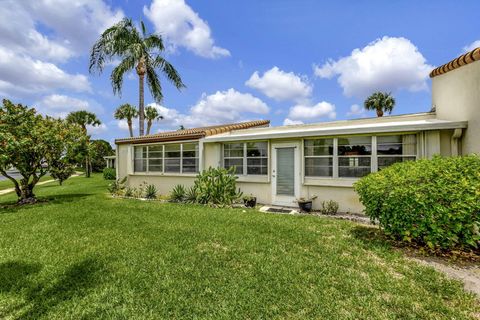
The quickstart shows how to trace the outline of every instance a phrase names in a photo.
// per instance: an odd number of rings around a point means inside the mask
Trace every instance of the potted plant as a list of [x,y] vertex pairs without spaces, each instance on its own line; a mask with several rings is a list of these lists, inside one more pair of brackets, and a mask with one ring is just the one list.
[[303,212],[311,212],[312,208],[312,203],[317,197],[318,196],[313,196],[309,198],[302,197],[297,199],[297,203],[298,203],[300,211]]
[[256,206],[256,201],[257,201],[256,197],[255,197],[251,195],[249,197],[248,195],[243,197],[244,204],[246,207],[253,208]]

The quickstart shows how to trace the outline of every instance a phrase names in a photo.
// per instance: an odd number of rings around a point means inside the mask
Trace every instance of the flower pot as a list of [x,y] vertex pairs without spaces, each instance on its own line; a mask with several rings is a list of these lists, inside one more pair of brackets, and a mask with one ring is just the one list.
[[253,208],[256,206],[256,197],[251,197],[253,198],[245,199],[244,200],[244,204],[246,207]]
[[305,212],[311,212],[312,208],[312,202],[311,200],[309,201],[299,201],[298,203],[300,211]]

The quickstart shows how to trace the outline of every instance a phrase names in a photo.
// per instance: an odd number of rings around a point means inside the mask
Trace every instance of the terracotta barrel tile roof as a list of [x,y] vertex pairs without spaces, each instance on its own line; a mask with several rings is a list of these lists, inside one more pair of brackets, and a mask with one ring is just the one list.
[[430,76],[432,78],[439,75],[444,74],[448,72],[456,69],[460,67],[476,61],[480,60],[480,47],[466,53],[455,59],[439,67],[438,67],[431,71]]
[[114,140],[116,144],[132,144],[153,142],[176,141],[194,139],[199,139],[204,137],[232,131],[257,127],[264,127],[269,125],[270,121],[268,120],[255,120],[257,121],[252,121],[240,123],[226,124],[211,126],[172,131],[164,132],[143,136],[119,139]]

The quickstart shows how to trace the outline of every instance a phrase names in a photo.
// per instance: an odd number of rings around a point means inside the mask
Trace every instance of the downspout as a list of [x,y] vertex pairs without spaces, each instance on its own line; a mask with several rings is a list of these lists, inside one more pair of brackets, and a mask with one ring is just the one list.
[[453,156],[457,156],[461,155],[461,151],[459,147],[460,143],[460,138],[462,137],[463,131],[461,128],[456,128],[458,129],[455,129],[451,138],[451,155]]

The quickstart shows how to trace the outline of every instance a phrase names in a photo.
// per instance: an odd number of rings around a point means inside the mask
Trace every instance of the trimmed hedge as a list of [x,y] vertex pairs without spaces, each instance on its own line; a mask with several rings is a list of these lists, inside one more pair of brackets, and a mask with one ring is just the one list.
[[433,250],[448,249],[477,250],[480,246],[480,157],[475,155],[460,157],[435,157],[430,160],[421,160],[396,164],[360,179],[354,186],[365,208],[365,212],[373,221],[377,220],[387,235],[393,238],[426,246]]

